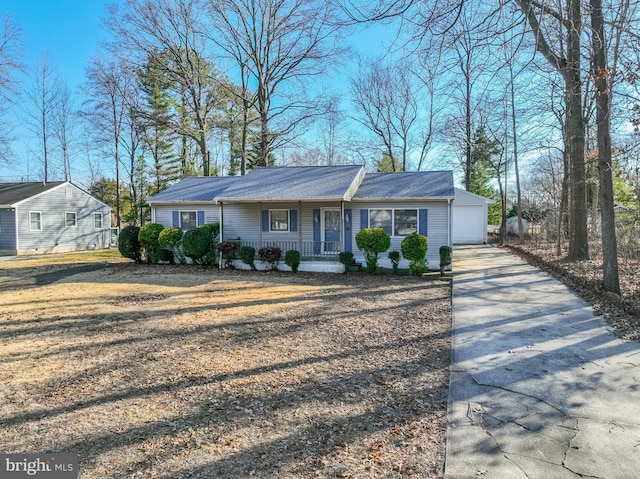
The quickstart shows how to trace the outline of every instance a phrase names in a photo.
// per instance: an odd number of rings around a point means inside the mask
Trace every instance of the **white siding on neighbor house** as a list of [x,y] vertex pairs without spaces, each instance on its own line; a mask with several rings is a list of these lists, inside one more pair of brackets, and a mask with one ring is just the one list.
[[[427,209],[427,229],[428,247],[427,256],[429,269],[439,269],[439,248],[444,245],[451,246],[450,237],[450,224],[448,203],[444,201],[435,201],[423,202],[413,201],[397,202],[359,202],[350,204],[353,219],[352,240],[354,257],[359,260],[364,260],[364,255],[357,247],[355,236],[362,228],[361,221],[361,209]],[[401,252],[401,243],[404,237],[391,237],[391,246],[389,250]],[[380,255],[379,265],[386,268],[392,268],[391,262],[387,257],[388,252]],[[403,259],[400,264],[400,268],[408,268],[408,261]]]
[[175,205],[171,205],[167,206],[163,205],[153,206],[153,213],[152,218],[153,222],[163,225],[165,227],[173,227],[173,211],[204,211],[204,224],[211,224],[219,222],[219,206],[212,203],[201,203],[203,204]]
[[[87,193],[71,184],[63,184],[41,194],[20,202],[16,209],[18,230],[18,239],[16,249],[24,254],[31,252],[66,251],[108,248],[110,244],[110,208]],[[41,231],[30,231],[30,212],[41,212]],[[76,226],[65,226],[65,213],[76,213]],[[96,230],[94,220],[94,213],[102,213],[102,228]]]

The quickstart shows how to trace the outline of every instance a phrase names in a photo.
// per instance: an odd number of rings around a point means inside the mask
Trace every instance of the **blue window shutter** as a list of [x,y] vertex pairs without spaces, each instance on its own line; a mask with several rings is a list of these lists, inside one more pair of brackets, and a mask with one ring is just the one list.
[[428,210],[426,209],[419,209],[418,230],[419,234],[423,235],[423,236],[427,237],[427,224]]
[[289,228],[290,232],[297,232],[297,215],[298,211],[294,209],[291,209],[289,213]]
[[269,227],[269,210],[262,210],[261,213],[261,231],[264,232],[269,232],[270,228]]
[[320,209],[313,209],[313,232],[314,250],[314,254],[320,254],[321,248],[321,243],[320,216],[321,212]]
[[205,222],[205,212],[203,211],[197,211],[197,226],[203,225]]
[[172,226],[174,227],[178,227],[180,226],[180,222],[179,211],[172,211]]
[[[352,209],[344,209],[344,214],[345,218],[344,223],[344,251],[348,252],[352,252],[352,237],[351,230],[352,232],[351,224],[353,220],[352,215]],[[349,218],[349,221],[346,219]]]
[[369,222],[368,223],[369,215],[368,209],[361,209],[360,212],[361,219],[360,220],[361,223],[360,228],[363,229],[368,228]]

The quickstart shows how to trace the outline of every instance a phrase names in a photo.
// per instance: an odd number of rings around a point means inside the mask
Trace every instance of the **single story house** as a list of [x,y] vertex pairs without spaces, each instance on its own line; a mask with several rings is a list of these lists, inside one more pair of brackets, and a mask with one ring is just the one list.
[[[191,177],[183,180],[149,199],[153,221],[166,227],[177,226],[185,230],[202,224],[217,222],[221,224],[220,241],[236,240],[257,250],[264,246],[278,246],[284,251],[294,249],[301,253],[302,261],[299,270],[341,272],[344,268],[338,261],[338,252],[352,251],[357,261],[364,262],[363,253],[356,247],[355,234],[365,227],[383,227],[391,237],[391,250],[400,251],[400,245],[405,236],[416,231],[429,239],[428,259],[430,269],[439,269],[439,247],[445,245],[452,247],[452,206],[455,195],[452,171],[386,173],[366,173],[364,167],[357,165],[342,166],[279,167],[257,168],[242,177]],[[387,255],[383,254],[380,259],[380,266],[391,268]],[[400,267],[408,268],[408,261],[402,260]],[[236,261],[236,267],[245,267]]]
[[453,215],[453,244],[483,244],[487,243],[488,227],[488,205],[495,203],[495,201],[459,188],[455,188],[455,198],[452,215]]
[[0,183],[0,255],[25,255],[107,248],[110,246],[111,224],[111,208],[68,181],[44,182]]

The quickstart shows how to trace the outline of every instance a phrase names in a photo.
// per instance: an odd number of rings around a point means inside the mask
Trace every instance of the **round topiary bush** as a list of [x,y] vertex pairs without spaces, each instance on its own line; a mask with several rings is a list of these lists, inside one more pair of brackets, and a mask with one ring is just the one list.
[[284,260],[286,265],[290,267],[293,272],[296,273],[301,260],[301,256],[299,251],[295,250],[286,250]]
[[162,230],[159,235],[158,240],[158,244],[161,250],[172,253],[169,261],[175,262],[175,257],[177,257],[180,263],[184,263],[185,258],[181,249],[181,242],[183,235],[182,229],[178,227],[170,227]]
[[269,265],[271,270],[276,271],[278,267],[278,263],[282,255],[282,250],[278,247],[263,247],[258,250],[258,254],[261,260],[265,265]]
[[255,265],[255,253],[256,251],[254,247],[248,246],[241,246],[239,251],[239,255],[242,262],[250,266],[251,270],[255,271],[257,269]]
[[147,262],[154,264],[158,262],[160,258],[158,238],[164,227],[162,224],[151,223],[142,227],[139,232],[138,238],[143,255],[146,255]]
[[139,239],[138,239],[140,228],[134,225],[130,225],[122,229],[118,237],[118,248],[120,253],[123,257],[135,260],[137,263],[141,263],[141,255]]
[[397,274],[398,269],[400,260],[400,252],[396,251],[393,251],[389,252],[388,257],[392,264],[393,272],[394,275]]
[[211,250],[211,237],[209,233],[206,229],[198,228],[194,228],[185,232],[182,241],[183,252],[185,256],[191,258],[194,263],[199,264],[207,264],[208,260],[208,256]]
[[428,267],[428,261],[426,260],[426,256],[428,248],[428,240],[426,237],[416,232],[404,238],[401,244],[401,250],[404,258],[410,261],[409,268],[410,275],[415,276],[420,276],[426,272]]
[[445,271],[446,267],[450,265],[452,261],[452,248],[446,245],[439,248],[440,264],[440,276],[444,276]]
[[378,263],[378,255],[388,250],[392,244],[389,236],[383,228],[375,228],[366,228],[359,231],[355,236],[357,247],[364,252],[366,263],[364,270],[371,274],[376,274],[378,271],[377,261]]
[[344,266],[344,273],[348,272],[350,267],[354,265],[354,255],[352,252],[348,251],[344,251],[339,253],[338,258],[339,256],[339,260]]

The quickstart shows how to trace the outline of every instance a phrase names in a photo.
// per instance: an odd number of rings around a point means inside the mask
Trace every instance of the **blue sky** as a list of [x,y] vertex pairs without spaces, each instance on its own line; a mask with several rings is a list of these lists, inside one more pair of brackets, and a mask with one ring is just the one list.
[[[107,40],[109,35],[103,23],[107,7],[114,0],[0,0],[0,18],[9,15],[22,29],[22,39],[24,47],[24,62],[28,72],[18,77],[23,86],[30,82],[29,74],[39,63],[45,53],[56,68],[60,77],[69,87],[73,93],[77,93],[84,81],[85,69],[93,55],[98,51],[101,42]],[[21,108],[18,102],[9,120],[18,125],[14,132],[16,139],[12,148],[15,154],[11,167],[0,164],[0,181],[19,181],[29,175],[31,180],[41,168],[37,156],[28,145],[34,141],[33,134],[18,124],[25,123],[19,117]],[[354,35],[351,40],[354,47],[368,54],[376,51],[383,41],[390,42],[393,36],[390,30],[378,27]],[[332,79],[344,82],[346,78]]]

